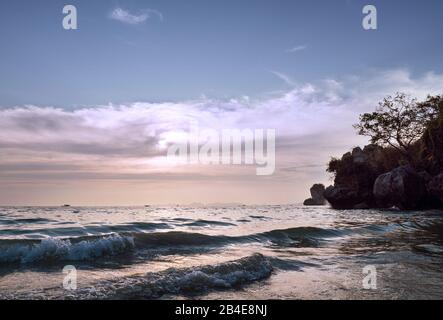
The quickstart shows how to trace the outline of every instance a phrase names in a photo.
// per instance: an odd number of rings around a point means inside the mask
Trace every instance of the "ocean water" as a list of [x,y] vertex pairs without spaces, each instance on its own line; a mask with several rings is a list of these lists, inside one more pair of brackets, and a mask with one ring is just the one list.
[[[13,207],[0,208],[0,299],[443,299],[443,211],[411,212],[368,210],[338,211],[325,207],[304,207],[288,205],[281,206],[195,207],[65,207],[61,208]],[[68,264],[77,269],[77,290],[66,290],[63,286],[65,275],[62,270]],[[364,286],[368,265],[375,280],[371,289]]]

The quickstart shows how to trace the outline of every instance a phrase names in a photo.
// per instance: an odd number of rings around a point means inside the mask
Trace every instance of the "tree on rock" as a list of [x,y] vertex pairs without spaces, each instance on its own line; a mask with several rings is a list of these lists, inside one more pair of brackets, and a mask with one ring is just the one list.
[[435,101],[437,101],[436,97],[428,97],[428,100],[420,103],[403,93],[397,93],[394,97],[390,96],[384,98],[377,108],[375,112],[362,114],[359,123],[353,126],[358,130],[358,134],[370,137],[371,143],[385,147],[389,146],[398,150],[409,163],[413,162],[412,146],[421,138],[424,133],[429,122],[436,118],[438,114],[438,109]]

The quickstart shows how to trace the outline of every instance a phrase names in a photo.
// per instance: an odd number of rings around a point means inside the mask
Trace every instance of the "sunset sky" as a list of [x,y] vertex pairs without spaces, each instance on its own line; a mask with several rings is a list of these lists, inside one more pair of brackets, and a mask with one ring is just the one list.
[[[213,203],[231,202],[254,204],[298,203],[308,197],[310,184],[320,182],[331,185],[330,175],[324,171],[328,160],[366,142],[366,138],[358,137],[352,127],[360,113],[373,110],[382,97],[400,90],[422,99],[428,94],[443,94],[443,38],[443,1],[371,1],[378,8],[378,30],[364,31],[361,25],[364,1],[341,0],[331,1],[198,0],[126,1],[36,1],[0,1],[0,205],[123,205]],[[196,121],[201,129],[273,129],[277,131],[276,170],[273,176],[256,177],[254,166],[188,165],[170,163],[165,159],[166,147],[184,135],[191,121]],[[78,12],[78,31],[62,29],[62,9],[65,4],[76,5]]]

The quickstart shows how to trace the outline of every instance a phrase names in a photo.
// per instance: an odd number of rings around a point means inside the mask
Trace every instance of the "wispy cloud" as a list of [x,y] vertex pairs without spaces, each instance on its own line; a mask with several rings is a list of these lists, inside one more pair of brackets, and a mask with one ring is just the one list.
[[301,46],[296,46],[285,51],[288,53],[293,53],[305,50],[309,47],[306,45],[299,45]]
[[153,16],[157,16],[160,21],[163,21],[163,14],[157,10],[151,9],[143,9],[137,14],[130,13],[130,12],[119,7],[116,7],[111,13],[109,17],[114,20],[122,22],[127,24],[136,25],[141,24],[145,22]]
[[[254,201],[251,191],[263,187],[262,192],[275,192],[275,199],[294,199],[294,190],[283,189],[284,183],[297,181],[296,196],[301,200],[314,180],[327,183],[323,165],[333,155],[338,156],[353,146],[366,143],[366,139],[356,135],[352,127],[360,113],[373,110],[382,98],[397,91],[404,91],[420,99],[425,98],[427,94],[441,94],[443,90],[443,75],[431,72],[415,77],[406,69],[375,71],[365,74],[296,85],[283,92],[260,99],[243,99],[220,100],[204,98],[192,101],[156,103],[143,102],[124,105],[96,106],[72,110],[32,106],[0,109],[0,202],[11,203],[6,192],[10,192],[13,184],[20,185],[15,189],[17,202],[23,201],[23,182],[28,181],[33,184],[46,183],[52,179],[65,181],[84,180],[97,181],[101,179],[126,181],[137,179],[157,183],[157,188],[163,188],[162,180],[172,181],[162,192],[170,196],[173,185],[178,187],[174,196],[179,197],[183,180],[192,182],[192,188],[209,188],[200,182],[235,178],[240,183],[233,196]],[[191,166],[169,165],[165,162],[166,146],[189,136],[189,124],[195,121],[201,130],[211,129],[222,130],[228,128],[248,129],[264,128],[277,130],[277,174],[266,181],[270,185],[256,184],[255,169],[244,167]],[[278,72],[273,73],[289,83],[295,84],[290,78]],[[47,197],[47,189],[35,187],[31,192],[45,192],[41,197]],[[140,201],[146,201],[146,189],[140,189]],[[90,192],[83,183],[76,191],[81,192]],[[225,190],[232,190],[232,185],[227,181]],[[128,189],[127,194],[128,200],[135,189]],[[162,193],[154,193],[151,199],[157,199]],[[216,198],[221,192],[213,191]],[[304,167],[297,171],[294,167]]]
[[[181,136],[188,130],[190,121],[196,121],[202,129],[211,128],[219,129],[232,128],[277,128],[284,136],[302,136],[330,132],[338,127],[352,129],[352,123],[360,112],[372,110],[383,97],[397,91],[407,92],[421,99],[425,98],[427,94],[435,94],[443,92],[443,75],[430,72],[414,79],[407,70],[397,70],[370,73],[364,77],[347,77],[337,80],[327,79],[315,84],[296,85],[287,91],[265,99],[245,99],[217,100],[205,98],[196,100],[171,103],[147,103],[143,102],[126,105],[111,105],[77,109],[72,111],[49,107],[26,106],[0,110],[0,152],[6,149],[22,150],[28,152],[49,152],[71,154],[119,157],[154,157],[165,152],[159,147],[174,142],[174,137]],[[289,83],[294,84],[292,80],[284,74],[272,72]],[[341,119],[341,121],[331,121],[331,119]]]
[[287,75],[280,72],[274,71],[270,71],[271,73],[283,81],[288,85],[290,86],[294,86],[296,85],[294,81]]

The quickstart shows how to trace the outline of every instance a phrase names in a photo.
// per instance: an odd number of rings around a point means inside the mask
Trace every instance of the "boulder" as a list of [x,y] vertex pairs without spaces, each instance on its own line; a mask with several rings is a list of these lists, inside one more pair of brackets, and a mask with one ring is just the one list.
[[325,186],[322,184],[315,184],[310,188],[311,198],[307,199],[304,201],[304,205],[309,206],[321,205],[325,205],[326,203],[325,196],[324,198]]
[[439,199],[442,205],[443,203],[443,173],[440,173],[440,174],[434,177],[428,182],[427,187],[430,194],[431,195]]
[[311,206],[324,205],[322,204],[318,204],[317,201],[316,203],[314,199],[310,198],[306,199],[303,203],[304,206]]
[[401,166],[387,173],[381,175],[375,180],[373,191],[374,196],[377,206],[384,208],[397,207],[402,210],[408,210],[419,209],[423,207],[427,195],[425,179],[409,166]]
[[329,186],[325,191],[324,196],[334,209],[352,209],[358,204],[363,202],[362,196],[358,192],[356,189],[349,188],[345,186],[340,185],[336,186]]

